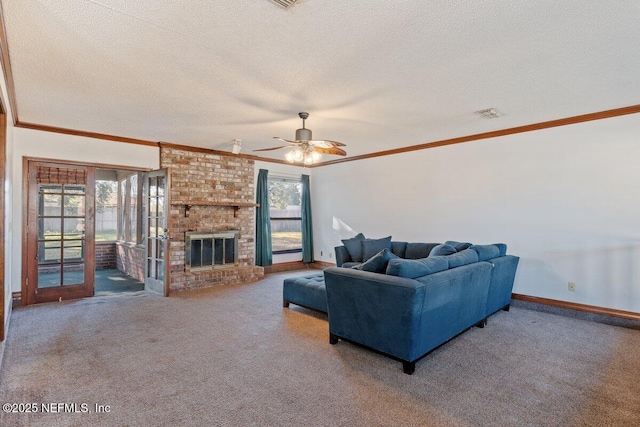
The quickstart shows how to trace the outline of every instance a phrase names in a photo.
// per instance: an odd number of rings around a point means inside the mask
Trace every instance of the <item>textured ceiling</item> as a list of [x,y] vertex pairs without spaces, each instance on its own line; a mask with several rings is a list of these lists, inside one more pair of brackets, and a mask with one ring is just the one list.
[[[307,0],[287,10],[265,0],[139,0],[1,0],[20,122],[230,151],[233,138],[243,139],[243,152],[278,145],[272,136],[291,138],[301,123],[296,113],[308,110],[307,127],[313,130],[315,139],[331,139],[346,142],[349,156],[358,155],[617,108],[640,104],[640,3],[636,0],[439,1]],[[483,119],[472,112],[493,106],[504,115],[497,119]],[[260,154],[280,159],[286,150]]]

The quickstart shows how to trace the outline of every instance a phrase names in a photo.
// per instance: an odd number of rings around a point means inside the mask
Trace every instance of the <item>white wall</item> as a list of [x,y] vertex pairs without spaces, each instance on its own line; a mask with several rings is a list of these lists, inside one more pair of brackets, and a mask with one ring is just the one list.
[[[529,295],[636,312],[640,312],[640,168],[640,114],[626,116],[450,146],[328,166],[313,169],[312,192],[315,252],[318,259],[333,262],[333,247],[359,231],[372,238],[392,235],[393,239],[416,242],[470,241],[478,244],[500,242],[508,243],[508,252],[521,257],[513,292]],[[568,292],[568,281],[577,283],[576,292]]]
[[[304,174],[311,176],[311,169],[297,166],[269,162],[255,161],[254,185],[254,189],[257,182],[258,173],[260,169],[265,169],[269,171],[269,175],[292,176],[299,177]],[[273,255],[273,264],[289,262],[302,261],[302,253],[293,253],[291,254],[285,254]],[[310,178],[310,182],[314,179]]]
[[[8,229],[21,230],[23,226],[22,207],[22,189],[23,171],[22,165],[23,157],[31,157],[82,162],[90,164],[99,164],[140,168],[147,169],[157,169],[159,165],[159,147],[123,143],[84,137],[39,131],[21,128],[13,128],[12,154],[10,158],[13,168],[11,175],[11,185],[13,189],[11,203],[7,208],[12,210],[14,222]],[[13,266],[11,274],[11,289],[13,293],[21,290],[21,271],[22,233],[16,230],[11,237],[12,246],[11,259],[5,261]]]

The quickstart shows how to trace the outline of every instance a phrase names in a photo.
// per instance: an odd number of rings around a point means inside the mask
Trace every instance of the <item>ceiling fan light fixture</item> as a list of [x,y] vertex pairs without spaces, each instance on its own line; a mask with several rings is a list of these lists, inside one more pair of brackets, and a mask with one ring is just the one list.
[[285,154],[285,158],[287,162],[292,163],[295,161],[295,151],[293,150],[291,151],[290,151]]
[[304,128],[298,129],[297,128],[295,135],[295,139],[299,141],[308,141],[312,140],[312,133],[310,129],[307,129],[303,127]]
[[270,151],[294,147],[293,149],[285,154],[285,160],[290,163],[302,163],[305,165],[309,165],[320,160],[323,154],[341,155],[346,156],[346,152],[340,148],[346,146],[343,143],[329,140],[313,140],[311,130],[305,127],[305,121],[310,115],[306,112],[301,112],[297,115],[302,119],[302,128],[296,130],[296,140],[290,140],[278,137],[273,138],[279,140],[289,145],[253,150],[254,151]]

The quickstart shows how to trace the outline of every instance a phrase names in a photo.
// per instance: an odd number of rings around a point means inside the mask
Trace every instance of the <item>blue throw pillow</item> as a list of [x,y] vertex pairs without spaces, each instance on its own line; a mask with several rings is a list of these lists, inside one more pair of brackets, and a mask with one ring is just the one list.
[[391,236],[379,239],[367,239],[361,240],[362,250],[362,262],[366,261],[375,255],[383,249],[387,249],[391,250]]
[[365,262],[356,266],[352,267],[354,269],[371,272],[380,273],[385,273],[387,268],[388,263],[390,260],[400,258],[387,249],[385,248],[369,259]]
[[350,256],[352,261],[357,262],[362,262],[362,248],[361,241],[365,239],[365,237],[362,233],[358,233],[357,235],[352,238],[348,239],[343,239],[342,242]]
[[436,246],[431,250],[431,251],[428,256],[430,257],[437,256],[445,256],[449,255],[454,254],[458,251],[452,246],[445,244],[441,244]]
[[447,257],[443,256],[439,256],[437,257],[433,257],[414,260],[400,259],[402,258],[392,259],[388,263],[386,274],[411,279],[446,270],[449,268]]
[[460,266],[478,262],[478,254],[475,250],[467,249],[448,256],[447,255],[447,259],[449,263],[449,268],[455,268]]
[[472,243],[467,242],[447,241],[443,244],[453,246],[455,250],[459,252],[466,249],[468,249],[471,245],[472,247]]
[[478,254],[479,261],[485,261],[489,259],[496,258],[500,256],[500,252],[499,248],[495,245],[472,245],[469,249],[475,250]]

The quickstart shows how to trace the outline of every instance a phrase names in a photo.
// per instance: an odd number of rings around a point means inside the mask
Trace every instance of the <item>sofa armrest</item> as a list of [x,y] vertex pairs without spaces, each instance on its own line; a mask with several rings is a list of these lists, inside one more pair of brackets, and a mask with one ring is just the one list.
[[486,319],[487,299],[492,268],[489,262],[471,264],[413,279],[409,279],[357,270],[332,267],[324,270],[330,334],[362,344],[405,361],[413,361],[470,327]]
[[487,315],[490,315],[502,309],[508,308],[510,304],[516,272],[519,261],[519,257],[510,255],[500,257],[491,259],[487,261],[492,264],[494,268],[492,273],[488,298],[487,307]]
[[411,360],[408,351],[412,346],[411,337],[415,336],[422,304],[425,286],[415,280],[351,269],[331,267],[324,270],[330,334],[356,342],[405,360]]
[[345,246],[336,246],[335,249],[334,247],[335,251],[336,263],[337,267],[341,267],[344,263],[348,262],[352,262],[352,260]]

